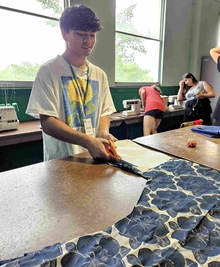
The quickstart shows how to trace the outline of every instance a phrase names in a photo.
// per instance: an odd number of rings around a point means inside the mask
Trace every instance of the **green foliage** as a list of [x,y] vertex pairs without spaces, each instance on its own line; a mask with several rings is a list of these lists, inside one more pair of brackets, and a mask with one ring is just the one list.
[[142,40],[138,37],[132,36],[127,33],[138,35],[140,35],[137,29],[135,29],[132,23],[132,19],[134,15],[133,11],[137,4],[133,4],[127,8],[122,12],[118,14],[116,19],[117,21],[117,30],[125,33],[116,33],[116,62],[115,67],[116,65],[115,78],[116,82],[150,82],[154,80],[149,74],[150,71],[146,69],[141,69],[135,61],[135,54],[140,53],[146,55],[147,51],[144,45]]
[[134,62],[123,63],[123,62],[120,57],[116,55],[116,59],[117,75],[117,82],[153,82],[153,76],[152,78],[149,74],[149,70],[144,70],[142,69]]
[[132,19],[134,16],[133,11],[137,4],[132,4],[132,5],[125,9],[123,12],[116,14],[117,25],[117,29],[121,31],[125,31],[126,32],[128,28],[132,27]]
[[[63,9],[60,5],[59,0],[37,0],[38,3],[39,1],[42,5],[42,9],[52,9],[53,13],[53,16],[59,18],[61,15]],[[47,22],[46,20],[46,24],[52,26],[50,27],[55,27],[59,26],[59,21],[52,20],[48,20]]]
[[42,8],[45,9],[51,9],[53,10],[53,14],[56,18],[56,16],[60,16],[62,12],[63,8],[60,6],[59,1],[60,0],[37,0],[38,3],[39,1],[42,5]]
[[126,63],[133,62],[135,59],[135,52],[139,52],[143,54],[147,54],[147,52],[142,42],[139,38],[132,36],[124,34],[116,34],[116,55],[120,57],[123,62],[128,62]]
[[[41,64],[31,63],[27,61],[24,62],[21,63],[23,64],[12,64],[6,67],[5,69],[0,71],[0,80],[4,80],[8,81],[12,80],[13,81],[32,81],[36,78],[36,74]],[[52,9],[54,18],[55,17],[60,17],[61,13],[62,13],[63,7],[60,6],[59,0],[36,0],[36,1],[41,3],[42,5],[42,9]],[[47,23],[46,24],[51,26],[52,27],[57,27],[59,24],[59,22],[54,20],[49,20],[45,22]]]
[[46,24],[51,26],[52,27],[58,27],[59,26],[59,22],[57,21],[52,20],[48,20],[47,22],[46,20]]
[[27,62],[22,62],[22,65],[12,64],[8,66],[4,70],[0,71],[0,80],[4,80],[21,81],[32,81],[35,79],[36,75],[37,72],[40,66],[40,64],[32,64],[26,61]]

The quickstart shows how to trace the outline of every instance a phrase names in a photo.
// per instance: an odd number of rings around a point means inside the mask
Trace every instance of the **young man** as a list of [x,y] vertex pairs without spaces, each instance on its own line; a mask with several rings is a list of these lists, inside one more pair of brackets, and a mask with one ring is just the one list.
[[116,111],[112,100],[106,75],[100,68],[87,61],[87,56],[91,53],[96,41],[96,33],[102,29],[100,21],[91,9],[82,5],[75,5],[65,9],[60,18],[60,25],[62,36],[66,43],[66,49],[62,56],[59,55],[42,65],[39,70],[32,89],[26,113],[35,117],[39,117],[43,131],[44,155],[44,160],[48,160],[62,157],[82,152],[88,150],[93,158],[102,158],[108,160],[110,158],[105,149],[109,144],[109,140],[114,141],[118,140],[109,133],[110,120],[109,115]]

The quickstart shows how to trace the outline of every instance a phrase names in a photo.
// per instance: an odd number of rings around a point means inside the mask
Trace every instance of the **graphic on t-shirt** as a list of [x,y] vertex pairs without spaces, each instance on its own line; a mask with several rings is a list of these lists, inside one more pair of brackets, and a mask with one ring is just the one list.
[[[72,128],[78,127],[82,127],[83,123],[82,119],[86,117],[91,118],[93,128],[96,128],[97,121],[96,118],[96,109],[98,97],[98,91],[99,87],[97,81],[89,81],[87,93],[85,95],[86,87],[86,81],[82,79],[78,78],[77,79],[78,85],[73,78],[69,76],[61,76],[62,89],[63,93],[64,108],[66,119],[66,123]],[[77,88],[78,86],[82,89]]]

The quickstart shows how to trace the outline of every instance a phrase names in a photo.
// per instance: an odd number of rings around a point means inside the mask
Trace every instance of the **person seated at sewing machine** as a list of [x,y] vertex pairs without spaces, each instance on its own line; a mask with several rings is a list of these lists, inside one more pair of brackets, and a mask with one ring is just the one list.
[[142,107],[143,108],[145,113],[144,115],[143,126],[143,130],[144,136],[157,133],[157,130],[163,118],[165,111],[165,106],[163,100],[161,96],[161,90],[158,86],[154,85],[148,87],[145,86],[140,88],[138,92],[141,99]]

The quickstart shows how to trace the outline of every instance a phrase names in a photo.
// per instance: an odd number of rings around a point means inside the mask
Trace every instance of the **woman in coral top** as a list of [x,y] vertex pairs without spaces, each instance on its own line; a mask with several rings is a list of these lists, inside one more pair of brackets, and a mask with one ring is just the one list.
[[157,130],[163,118],[165,111],[165,106],[162,98],[161,97],[161,89],[155,85],[153,85],[149,87],[141,87],[139,90],[139,94],[141,99],[142,105],[143,110],[144,108],[145,116],[144,114],[143,128],[144,136],[157,133]]

